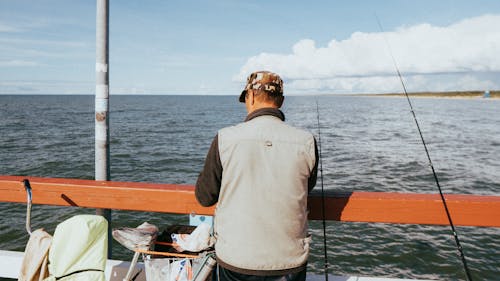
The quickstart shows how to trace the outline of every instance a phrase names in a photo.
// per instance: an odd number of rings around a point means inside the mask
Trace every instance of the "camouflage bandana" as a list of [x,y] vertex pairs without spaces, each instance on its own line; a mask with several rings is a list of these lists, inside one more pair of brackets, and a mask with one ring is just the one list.
[[247,90],[251,89],[256,90],[261,90],[265,91],[270,94],[275,95],[283,95],[283,82],[278,74],[267,71],[258,71],[251,74],[247,79],[247,83],[239,98],[239,102],[245,102],[245,97]]

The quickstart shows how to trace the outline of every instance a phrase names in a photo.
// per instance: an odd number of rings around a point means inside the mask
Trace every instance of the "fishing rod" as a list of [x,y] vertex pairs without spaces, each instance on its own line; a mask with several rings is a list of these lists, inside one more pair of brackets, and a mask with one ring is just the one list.
[[472,281],[472,279],[467,263],[464,252],[454,225],[448,208],[446,200],[444,196],[436,173],[424,138],[417,119],[410,99],[404,82],[395,58],[390,47],[389,43],[385,37],[383,28],[381,23],[377,15],[375,14],[376,19],[378,24],[381,31],[391,57],[398,76],[402,86],[412,114],[423,145],[430,165],[435,182],[439,191],[440,196],[455,240],[458,252],[459,252],[464,268],[466,275],[467,281]]
[[324,268],[325,280],[328,281],[328,263],[327,244],[326,231],[325,208],[325,201],[324,186],[323,173],[322,158],[321,135],[320,124],[319,109],[319,105],[317,100],[316,99],[317,119],[318,133],[319,155],[319,164],[320,172],[321,186],[322,208],[322,215],[323,235],[324,257]]

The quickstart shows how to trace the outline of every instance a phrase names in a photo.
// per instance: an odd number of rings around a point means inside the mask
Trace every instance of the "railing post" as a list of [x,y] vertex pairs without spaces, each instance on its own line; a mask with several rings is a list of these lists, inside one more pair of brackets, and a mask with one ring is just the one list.
[[[96,81],[95,108],[95,181],[110,181],[110,175],[109,128],[109,0],[97,0],[96,7]],[[109,209],[97,209],[96,214],[104,216],[108,222],[108,257],[111,257],[111,210]]]

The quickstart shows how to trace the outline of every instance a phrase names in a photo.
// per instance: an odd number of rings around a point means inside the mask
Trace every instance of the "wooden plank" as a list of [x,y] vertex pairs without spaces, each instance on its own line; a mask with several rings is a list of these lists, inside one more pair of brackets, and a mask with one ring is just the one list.
[[[33,204],[38,204],[95,208],[105,208],[121,210],[148,211],[167,213],[213,215],[214,207],[206,208],[199,205],[195,199],[193,186],[151,183],[99,181],[72,179],[30,177],[15,176],[0,176],[0,202],[26,202],[26,192],[22,182],[25,178],[29,180],[33,191]],[[326,220],[349,222],[367,222],[413,224],[426,224],[447,225],[448,221],[439,194],[388,193],[382,192],[356,192],[341,194],[328,192],[325,196]],[[500,227],[500,196],[483,196],[450,194],[445,196],[455,225],[473,226]],[[309,219],[318,220],[322,219],[321,210],[321,195],[315,192],[309,196]]]
[[[325,211],[327,220],[332,220],[350,222],[367,222],[413,224],[424,224],[445,225],[449,224],[442,201],[439,194],[418,194],[374,192],[354,192],[349,194],[325,195]],[[500,227],[500,196],[487,196],[448,194],[445,198],[454,224],[466,226]],[[311,208],[310,218],[321,219],[321,195],[309,196],[309,204],[316,207]]]
[[7,202],[26,202],[26,192],[22,182],[25,178],[29,180],[32,188],[33,204],[38,204],[95,208],[105,208],[121,210],[146,211],[183,214],[195,213],[200,214],[213,214],[214,207],[206,208],[199,205],[194,198],[194,186],[129,182],[96,181],[90,180],[51,178],[9,176],[0,176],[0,201]]

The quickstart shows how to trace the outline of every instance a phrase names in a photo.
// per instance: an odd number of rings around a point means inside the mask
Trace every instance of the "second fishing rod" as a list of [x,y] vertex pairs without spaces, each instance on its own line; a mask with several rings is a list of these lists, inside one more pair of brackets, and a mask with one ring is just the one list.
[[[464,269],[466,276],[466,280],[471,281],[473,280],[468,266],[464,252],[462,247],[456,230],[445,198],[436,172],[431,159],[425,140],[410,99],[408,94],[407,89],[395,58],[390,47],[390,45],[386,38],[384,37],[385,42],[388,48],[389,53],[392,59],[393,64],[400,82],[402,86],[406,99],[408,103],[422,143],[424,147],[427,158],[432,171],[433,176],[440,195],[441,200],[443,204],[452,233],[454,237],[455,241]],[[375,14],[376,19],[379,27],[383,35],[384,31],[381,22],[377,15]]]

